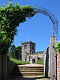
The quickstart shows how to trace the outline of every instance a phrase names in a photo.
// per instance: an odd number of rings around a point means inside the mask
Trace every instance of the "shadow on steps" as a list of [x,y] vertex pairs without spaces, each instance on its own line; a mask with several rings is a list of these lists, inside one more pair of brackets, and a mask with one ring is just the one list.
[[50,80],[50,78],[40,77],[31,78],[27,78],[16,76],[12,76],[14,77],[9,78],[9,80]]
[[[12,75],[9,78],[8,80],[51,80],[49,78],[45,78],[44,75],[40,75],[40,73],[39,73],[39,69],[40,71],[43,71],[44,74],[44,70],[43,70],[43,67],[40,67],[40,68],[38,67],[37,69],[36,67],[31,67],[31,68],[28,67],[25,67],[25,66],[24,67],[18,67],[18,65],[15,66],[15,68],[13,69]],[[30,74],[30,70],[32,71],[35,71],[34,73],[31,72]],[[34,74],[36,73],[37,70],[37,75]],[[27,75],[26,72],[29,72]],[[39,74],[39,77],[38,74]],[[29,70],[29,69],[31,69]],[[24,75],[26,75],[24,76]]]

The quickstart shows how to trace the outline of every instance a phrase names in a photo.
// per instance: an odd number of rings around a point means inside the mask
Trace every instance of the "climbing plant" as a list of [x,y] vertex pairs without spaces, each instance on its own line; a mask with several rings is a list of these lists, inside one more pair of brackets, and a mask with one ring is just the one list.
[[58,53],[59,52],[60,54],[60,40],[55,47],[56,47]]
[[25,5],[27,6],[22,6],[16,3],[15,4],[13,7],[11,1],[9,4],[4,7],[1,7],[0,5],[0,54],[4,54],[7,53],[8,49],[9,48],[11,44],[14,39],[14,34],[15,36],[17,31],[16,27],[20,25],[19,24],[26,21],[26,17],[30,17],[34,16],[35,13],[33,13],[33,7],[29,6]]

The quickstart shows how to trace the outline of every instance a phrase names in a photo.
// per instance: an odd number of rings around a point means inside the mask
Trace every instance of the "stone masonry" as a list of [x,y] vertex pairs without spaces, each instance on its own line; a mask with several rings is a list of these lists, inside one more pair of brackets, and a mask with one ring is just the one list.
[[51,80],[56,80],[56,51],[55,47],[56,41],[56,37],[55,36],[51,36],[51,40],[49,41],[51,41],[49,47],[49,75],[51,78]]

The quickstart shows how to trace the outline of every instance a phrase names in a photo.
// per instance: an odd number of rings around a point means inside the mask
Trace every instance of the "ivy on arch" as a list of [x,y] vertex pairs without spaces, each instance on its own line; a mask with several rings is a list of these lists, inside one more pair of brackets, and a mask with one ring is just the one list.
[[15,2],[15,6],[12,6],[12,5],[11,1],[8,6],[7,4],[5,7],[1,7],[0,5],[0,54],[2,54],[7,53],[8,49],[9,48],[11,44],[14,39],[14,35],[15,35],[17,31],[16,27],[20,25],[19,24],[26,21],[26,17],[32,17],[36,14],[34,13],[33,12],[33,7],[26,5],[27,6],[22,6],[16,3]]
[[1,7],[0,5],[0,53],[5,53],[3,52],[7,53],[4,51],[8,51],[8,47],[9,48],[11,44],[14,39],[14,35],[15,35],[17,31],[16,27],[20,25],[19,24],[26,21],[26,17],[32,17],[37,13],[41,13],[48,16],[51,20],[53,24],[53,36],[57,35],[58,33],[58,21],[54,14],[50,13],[47,9],[43,8],[34,8],[30,6],[26,5],[27,6],[22,6],[16,3],[15,2],[15,6],[12,6],[12,2],[9,2],[9,5],[4,6],[6,7]]

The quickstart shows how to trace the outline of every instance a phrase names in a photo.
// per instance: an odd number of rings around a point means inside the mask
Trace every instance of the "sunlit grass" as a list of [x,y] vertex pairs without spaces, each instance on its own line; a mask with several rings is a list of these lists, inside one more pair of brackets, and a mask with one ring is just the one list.
[[18,60],[13,58],[9,58],[11,62],[18,64],[31,64],[27,61]]
[[35,64],[44,64],[44,60],[43,59],[39,59],[36,63],[35,61]]

